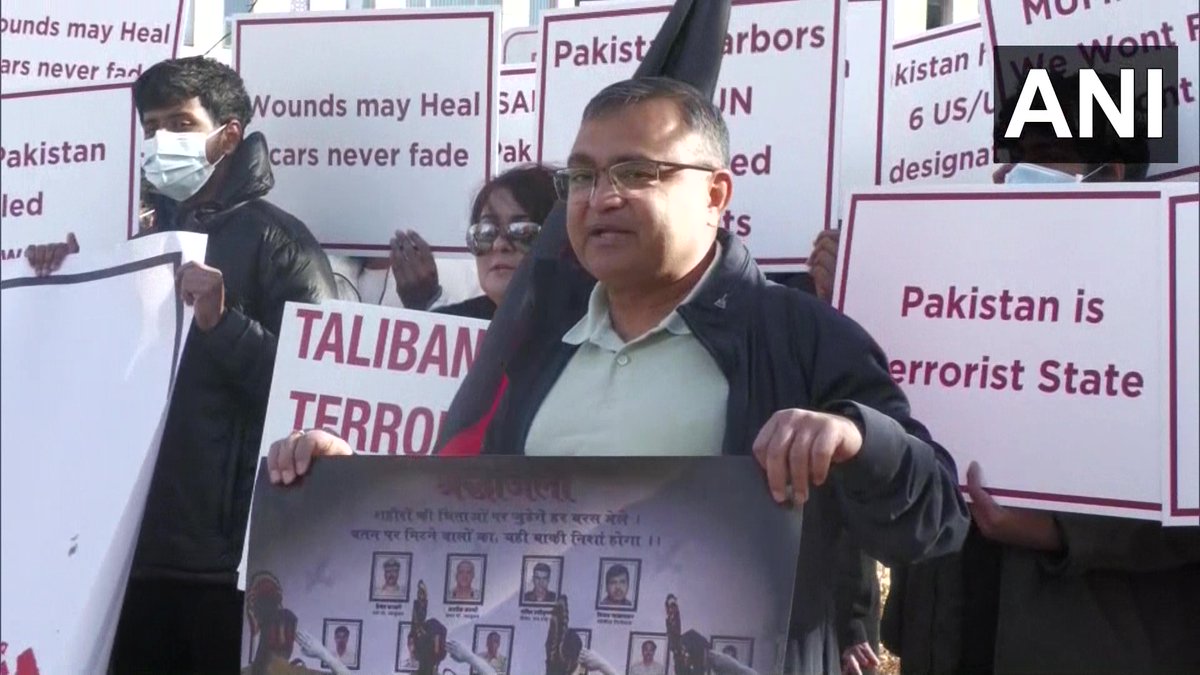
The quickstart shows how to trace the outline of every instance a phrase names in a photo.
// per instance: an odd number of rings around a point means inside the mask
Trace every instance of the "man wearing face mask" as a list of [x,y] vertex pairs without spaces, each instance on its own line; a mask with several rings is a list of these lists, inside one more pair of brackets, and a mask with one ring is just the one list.
[[[181,296],[194,310],[194,322],[182,355],[134,560],[113,654],[113,673],[189,673],[236,672],[241,630],[241,600],[236,583],[282,313],[287,301],[314,303],[336,296],[329,262],[304,223],[263,199],[274,184],[265,140],[260,133],[245,134],[253,112],[239,74],[216,61],[198,57],[165,61],[150,68],[135,82],[133,93],[146,137],[143,171],[159,197],[155,207],[155,231],[179,230],[208,234],[206,264],[190,263],[179,270],[176,281]],[[28,258],[40,275],[55,271],[65,255],[88,245],[71,237],[67,243],[33,248]]]

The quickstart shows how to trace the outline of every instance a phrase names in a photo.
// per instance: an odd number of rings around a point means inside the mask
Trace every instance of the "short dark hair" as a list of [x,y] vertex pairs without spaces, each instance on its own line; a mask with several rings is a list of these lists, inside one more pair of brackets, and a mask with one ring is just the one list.
[[629,571],[623,564],[613,564],[607,571],[605,575],[605,580],[606,584],[611,582],[615,578],[624,575],[628,580],[630,576]]
[[729,132],[719,108],[694,87],[684,82],[664,77],[643,77],[618,82],[606,87],[593,97],[587,105],[583,114],[584,122],[646,102],[656,100],[669,100],[674,102],[687,128],[701,136],[709,160],[726,167],[730,161]]
[[534,565],[533,571],[535,574],[539,572],[543,572],[548,575],[552,574],[552,569],[547,563],[543,562],[539,562]]
[[654,641],[650,640],[643,641],[642,647],[643,651],[648,645],[657,652],[657,645]]
[[147,111],[173,106],[197,97],[214,122],[219,125],[236,119],[245,127],[251,122],[253,110],[242,79],[238,73],[231,68],[215,60],[201,56],[165,60],[154,65],[137,78],[133,86],[133,96],[140,116],[144,116]]
[[335,635],[344,635],[349,636],[350,632],[349,628],[344,625],[339,625],[335,630]]
[[471,208],[471,223],[479,222],[485,205],[495,191],[502,189],[508,190],[516,201],[526,212],[530,219],[539,224],[543,224],[557,201],[557,194],[554,187],[553,173],[549,168],[539,165],[533,164],[512,168],[500,174],[485,184],[476,195]]
[[501,636],[497,631],[492,631],[487,635],[487,640],[490,641],[494,638],[497,640],[501,640]]

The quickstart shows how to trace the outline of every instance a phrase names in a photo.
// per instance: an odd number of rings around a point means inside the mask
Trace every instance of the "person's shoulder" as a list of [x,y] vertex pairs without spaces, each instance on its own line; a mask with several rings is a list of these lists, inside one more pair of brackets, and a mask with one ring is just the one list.
[[240,226],[248,225],[261,228],[267,240],[280,245],[284,244],[315,249],[319,248],[319,244],[307,225],[297,217],[263,197],[250,200],[230,216],[241,221]]

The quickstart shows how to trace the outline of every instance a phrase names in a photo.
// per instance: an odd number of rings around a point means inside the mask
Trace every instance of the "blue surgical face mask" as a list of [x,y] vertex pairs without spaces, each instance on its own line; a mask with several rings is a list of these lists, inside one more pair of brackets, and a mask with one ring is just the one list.
[[1107,165],[1102,165],[1086,175],[1072,174],[1031,163],[1018,163],[1005,175],[1005,184],[1059,184],[1080,183],[1085,181],[1103,169]]

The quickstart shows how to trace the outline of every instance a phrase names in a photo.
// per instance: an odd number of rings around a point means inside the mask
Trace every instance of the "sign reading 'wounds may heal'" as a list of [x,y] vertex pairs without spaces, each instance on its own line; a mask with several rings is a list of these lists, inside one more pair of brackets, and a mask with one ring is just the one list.
[[116,83],[131,83],[148,67],[177,53],[185,0],[123,0],[119,2],[100,2],[90,0],[5,0],[0,25],[4,43],[0,92],[7,93],[22,91],[60,89]]
[[[795,267],[806,263],[814,236],[836,219],[836,165],[834,152],[843,67],[839,26],[845,11],[844,0],[734,0],[714,102],[721,108],[730,130],[734,197],[721,225],[744,239],[760,264],[776,268]],[[539,157],[544,162],[563,163],[568,159],[585,105],[604,86],[633,76],[666,16],[672,3],[659,2],[545,12],[543,16],[539,73],[542,97],[539,115]]]
[[263,436],[262,456],[266,456],[271,443],[298,429],[327,428],[346,440],[356,452],[371,454],[428,455],[436,441],[442,418],[476,356],[489,322],[479,320],[358,303],[329,302],[318,305],[288,303],[284,313]]
[[[1013,505],[1158,520],[1164,507],[1161,465],[1167,459],[1170,373],[1168,354],[1167,190],[1141,185],[1009,190],[961,188],[937,193],[899,192],[855,196],[842,242],[838,306],[878,340],[889,357],[889,373],[911,399],[914,410],[954,455],[963,478],[972,460],[982,465],[986,486],[1002,501]],[[1112,261],[1132,258],[1153,274],[1113,274]]]
[[[127,85],[107,85],[70,91],[5,94],[2,99],[4,113],[0,117],[0,166],[3,172],[3,194],[0,198],[0,242],[5,260],[21,258],[27,246],[65,241],[68,233],[75,233],[82,245],[97,251],[127,240],[134,222],[136,121],[131,88]],[[82,110],[87,110],[87,124],[79,124]]]
[[[435,252],[466,252],[462,237],[465,216],[474,193],[492,174],[496,139],[495,73],[499,18],[495,9],[455,11],[307,13],[303,15],[249,15],[236,18],[235,61],[251,95],[256,129],[263,131],[270,143],[270,161],[277,180],[271,200],[303,220],[325,248],[347,254],[385,251],[396,227],[418,227]],[[430,44],[454,46],[429,59]]]

